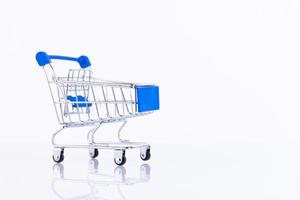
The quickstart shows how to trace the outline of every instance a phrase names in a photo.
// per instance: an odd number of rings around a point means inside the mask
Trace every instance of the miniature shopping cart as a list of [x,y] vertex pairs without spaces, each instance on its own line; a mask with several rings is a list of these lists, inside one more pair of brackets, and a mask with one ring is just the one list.
[[[115,151],[114,161],[118,165],[122,165],[126,163],[125,149],[140,148],[140,158],[145,161],[150,159],[150,145],[146,143],[136,142],[131,142],[128,140],[122,140],[120,136],[121,131],[129,118],[150,114],[159,109],[159,90],[158,86],[152,85],[121,82],[101,80],[94,77],[91,68],[91,64],[87,56],[81,56],[77,58],[64,56],[50,55],[44,52],[37,52],[36,57],[39,66],[43,67],[48,83],[55,109],[58,120],[61,126],[52,136],[52,143],[54,148],[53,155],[53,160],[58,163],[64,161],[64,148],[87,148],[89,151],[89,156],[93,158],[97,157],[99,153],[98,149],[111,149]],[[87,126],[92,127],[87,134],[87,145],[56,144],[55,138],[63,129],[74,127],[82,127]],[[105,123],[113,123],[116,122],[122,122],[117,134],[118,141],[111,143],[106,142],[98,143],[94,141],[94,135],[101,125]],[[65,76],[58,76],[53,67],[53,60],[73,61],[78,63],[80,68],[69,68],[64,72]]]

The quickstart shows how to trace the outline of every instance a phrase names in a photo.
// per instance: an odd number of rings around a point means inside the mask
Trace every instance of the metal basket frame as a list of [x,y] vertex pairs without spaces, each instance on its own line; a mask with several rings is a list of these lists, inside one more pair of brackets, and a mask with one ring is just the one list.
[[[64,157],[64,148],[85,148],[89,149],[89,154],[92,159],[98,155],[98,149],[113,149],[115,152],[115,163],[121,165],[126,162],[125,149],[140,148],[140,155],[143,160],[149,159],[150,145],[144,142],[132,142],[128,140],[121,139],[121,133],[129,118],[146,115],[154,111],[138,112],[138,100],[136,96],[136,87],[140,86],[145,84],[139,84],[124,82],[102,80],[94,77],[88,58],[84,56],[77,58],[58,56],[50,56],[43,52],[37,53],[37,60],[40,66],[42,66],[47,80],[58,121],[61,126],[58,130],[53,133],[52,140],[52,144],[54,148],[53,155],[54,162],[61,162]],[[56,142],[56,136],[67,128],[82,127],[89,126],[93,127],[87,132],[87,145],[77,144],[60,144]],[[117,132],[117,142],[102,142],[100,143],[95,141],[95,134],[103,124],[116,122],[122,123]],[[55,59],[77,61],[80,65],[82,69],[69,68],[67,76],[57,76],[52,63],[50,59]],[[82,57],[84,62],[80,62]]]

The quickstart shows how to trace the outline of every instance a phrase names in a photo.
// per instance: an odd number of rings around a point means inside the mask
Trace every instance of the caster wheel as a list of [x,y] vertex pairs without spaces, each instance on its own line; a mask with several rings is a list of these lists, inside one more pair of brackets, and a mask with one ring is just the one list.
[[151,157],[150,149],[145,150],[147,151],[141,153],[140,156],[140,158],[144,161],[146,161],[150,159]]
[[119,165],[120,166],[124,165],[126,162],[126,158],[127,157],[123,156],[120,158],[115,158],[114,160],[115,164]]
[[59,163],[63,161],[64,159],[64,149],[56,149],[55,148],[54,153],[52,157],[54,162]]
[[121,151],[123,152],[117,152],[114,159],[115,164],[119,165],[120,166],[124,165],[126,162],[125,151]]
[[62,154],[60,155],[53,155],[52,157],[54,162],[59,163],[63,161],[64,159],[64,155]]
[[99,153],[98,149],[91,149],[90,151],[89,149],[89,154],[90,158],[96,158],[99,154]]

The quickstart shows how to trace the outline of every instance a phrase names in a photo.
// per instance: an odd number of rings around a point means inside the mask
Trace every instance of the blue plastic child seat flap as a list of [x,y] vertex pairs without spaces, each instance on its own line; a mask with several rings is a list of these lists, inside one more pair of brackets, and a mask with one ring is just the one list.
[[136,88],[136,92],[138,107],[138,112],[143,112],[150,111],[159,110],[159,87],[154,85],[144,85],[142,86],[137,86]]
[[72,96],[67,96],[67,100],[71,101],[72,102],[86,102],[84,103],[72,103],[72,107],[74,108],[81,107],[91,107],[92,105],[92,103],[87,103],[88,100],[84,97],[80,95],[74,97]]

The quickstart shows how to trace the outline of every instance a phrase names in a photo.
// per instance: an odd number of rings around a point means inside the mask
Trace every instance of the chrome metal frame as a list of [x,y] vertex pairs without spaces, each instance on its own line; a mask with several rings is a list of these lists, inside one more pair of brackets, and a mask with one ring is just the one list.
[[[121,139],[121,132],[126,124],[128,119],[149,114],[153,112],[137,112],[137,103],[135,89],[138,84],[122,82],[102,80],[94,78],[91,69],[69,69],[66,77],[57,76],[51,63],[44,66],[44,71],[48,84],[55,109],[58,121],[61,126],[52,136],[52,144],[54,148],[54,155],[60,153],[65,148],[77,148],[98,149],[112,149],[117,151],[135,148],[139,148],[143,151],[150,148],[149,144],[142,142],[131,142],[128,140]],[[56,136],[64,130],[68,128],[79,127],[83,127],[86,126],[90,126],[92,127],[87,134],[87,145],[77,144],[60,144],[56,143]],[[95,142],[95,134],[103,124],[121,122],[122,124],[117,133],[117,142]],[[68,100],[68,96],[76,97],[76,101],[72,101]],[[79,100],[79,96],[85,97],[83,99]]]

